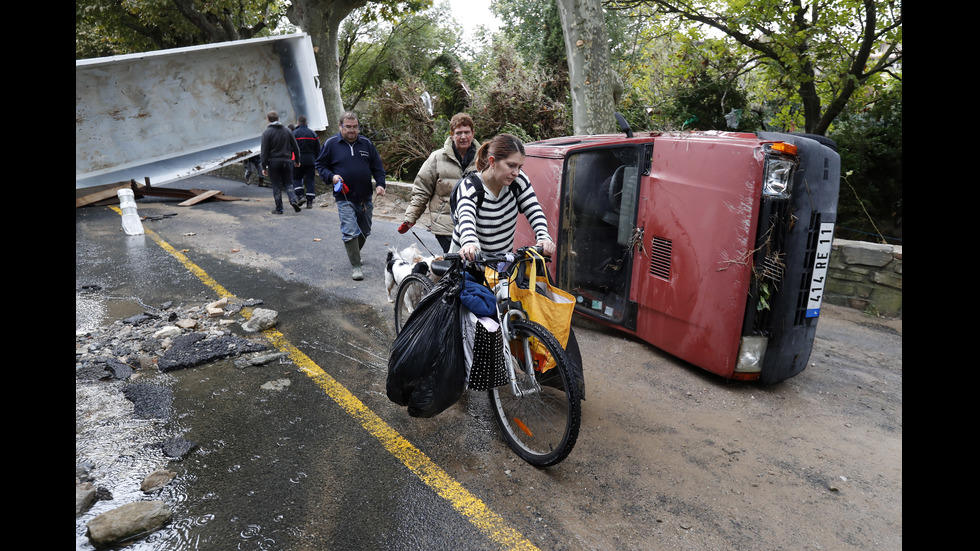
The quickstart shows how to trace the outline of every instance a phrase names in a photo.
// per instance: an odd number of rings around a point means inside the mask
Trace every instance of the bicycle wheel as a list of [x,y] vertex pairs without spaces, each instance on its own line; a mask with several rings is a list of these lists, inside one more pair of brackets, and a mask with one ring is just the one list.
[[[496,421],[509,445],[522,459],[538,467],[552,466],[562,461],[571,451],[577,439],[581,418],[579,385],[569,367],[569,362],[564,351],[552,334],[539,324],[526,320],[518,320],[511,323],[510,351],[513,355],[518,388],[523,392],[515,395],[510,384],[490,389],[489,397]],[[545,373],[533,372],[537,385],[528,378],[525,361],[535,361],[524,356],[525,345],[531,337],[543,343],[557,364]]]
[[424,296],[432,289],[433,285],[427,277],[417,274],[408,274],[399,285],[396,296],[394,307],[395,333],[398,334],[413,311]]

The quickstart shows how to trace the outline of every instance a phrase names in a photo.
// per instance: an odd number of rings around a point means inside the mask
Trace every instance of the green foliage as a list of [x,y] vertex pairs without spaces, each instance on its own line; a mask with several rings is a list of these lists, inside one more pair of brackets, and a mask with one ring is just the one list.
[[[867,3],[857,0],[816,0],[805,5],[793,0],[605,0],[613,72],[619,80],[618,107],[634,130],[693,128],[731,130],[725,115],[740,113],[737,130],[770,129],[800,131],[820,125],[840,146],[843,171],[838,223],[871,233],[901,237],[901,1],[874,0],[875,36],[864,37],[861,24],[868,20]],[[498,132],[509,132],[528,140],[571,134],[571,114],[563,32],[555,1],[493,0],[490,8],[505,22],[502,33],[476,36],[483,50],[474,50],[472,36],[466,42],[444,5],[431,9],[431,0],[370,0],[346,19],[340,32],[341,92],[345,106],[362,112],[364,132],[376,142],[392,175],[411,177],[428,154],[448,136],[448,118],[462,110],[475,117],[477,138],[484,141]],[[95,57],[266,35],[286,28],[284,0],[77,0],[76,5],[76,59]],[[425,91],[433,97],[434,113],[430,116],[419,98]],[[336,0],[311,0],[329,12]],[[867,55],[866,43],[872,44],[873,55]]]
[[[544,95],[543,90],[551,78],[535,64],[526,64],[511,43],[496,40],[491,48],[470,64],[469,71],[473,74],[475,65],[481,71],[471,92],[471,103],[466,111],[474,118],[476,138],[483,141],[501,132],[513,133],[526,141],[569,134],[568,108]],[[403,75],[397,80],[387,80],[367,94],[374,100],[366,103],[364,120],[371,126],[364,132],[376,142],[387,170],[397,178],[411,179],[431,151],[441,146],[448,133],[448,120],[456,111],[446,109],[447,102],[455,107],[445,93],[436,96],[435,116],[429,116],[420,98],[423,92],[440,89],[431,79],[437,72],[424,73],[428,80],[412,75]]]
[[567,61],[563,30],[556,0],[548,0],[537,2],[530,2],[526,0],[492,0],[491,9],[504,23],[505,33],[520,57],[531,63],[536,63],[554,77],[546,83],[543,91],[546,96],[557,101],[564,102],[569,90]]
[[421,78],[424,90],[435,96],[453,95],[446,80],[452,71],[446,69],[446,64],[436,62],[451,54],[453,47],[458,41],[458,30],[440,25],[440,21],[447,17],[444,6],[417,13],[410,13],[391,22],[379,22],[365,15],[364,9],[355,11],[345,22],[341,31],[341,94],[348,109],[357,109],[362,99],[369,98],[387,81],[398,81],[412,76]]
[[674,101],[667,113],[675,125],[683,129],[745,131],[760,130],[760,120],[749,108],[746,93],[734,87],[733,83],[720,80],[705,71],[691,78],[686,89],[679,89]]
[[770,309],[769,299],[770,300],[772,293],[767,282],[762,282],[759,287],[759,296],[757,304],[757,311],[766,311]]
[[752,70],[751,95],[757,104],[774,106],[768,122],[787,130],[796,130],[824,134],[858,90],[867,87],[877,88],[886,85],[888,80],[901,77],[902,39],[902,23],[901,2],[889,0],[815,0],[804,5],[800,0],[650,0],[608,0],[607,4],[615,7],[652,10],[658,26],[674,25],[693,41],[702,42],[709,31],[712,36],[724,36],[726,55],[736,60],[736,64]]
[[359,12],[359,18],[364,22],[395,21],[415,13],[431,8],[433,4],[432,0],[368,0],[364,9]]
[[470,113],[477,125],[478,139],[484,140],[502,131],[506,127],[512,130],[518,126],[523,132],[517,133],[536,139],[567,135],[570,131],[571,118],[567,106],[545,95],[544,90],[553,77],[547,70],[534,63],[525,62],[512,43],[498,39],[485,54],[485,59],[476,61],[486,69],[474,87],[473,107]]
[[212,0],[203,3],[190,0],[76,0],[76,59],[80,59],[140,52],[249,38],[269,34],[280,22],[284,9],[280,0]]
[[631,86],[627,86],[626,90],[619,103],[617,111],[622,114],[633,131],[650,131],[655,129],[651,115],[652,110],[649,106],[636,87]]
[[434,122],[420,99],[425,84],[415,77],[407,76],[398,81],[386,81],[379,87],[377,100],[371,103],[363,117],[364,133],[376,144],[387,173],[396,179],[412,179],[430,153],[442,144],[445,135],[435,135]]
[[[492,0],[490,9],[504,22],[504,33],[522,59],[538,65],[552,77],[544,84],[543,94],[556,102],[567,103],[569,95],[569,78],[566,48],[560,15],[556,0],[536,2],[524,0]],[[614,75],[617,80],[614,85],[621,100],[624,84],[630,80],[636,64],[640,62],[639,47],[643,40],[642,31],[646,26],[645,22],[630,12],[614,10],[605,10],[605,20]]]
[[[562,81],[567,89],[567,78],[557,78],[534,62],[525,62],[513,45],[497,36],[486,49],[479,52],[465,51],[462,45],[460,28],[452,23],[444,5],[388,23],[373,22],[358,11],[344,22],[341,42],[342,88],[345,105],[362,113],[365,132],[378,146],[387,170],[396,177],[411,179],[429,153],[441,146],[448,133],[448,121],[457,112],[466,111],[474,118],[476,139],[485,140],[500,132],[509,132],[528,140],[567,134],[569,130],[568,110],[563,104],[546,95],[547,88]],[[433,114],[429,115],[419,98],[425,92],[433,98]]]
[[672,57],[679,62],[667,70],[667,74],[672,74],[674,83],[670,101],[663,110],[664,121],[668,127],[687,129],[709,130],[754,131],[762,129],[761,115],[758,108],[754,109],[750,104],[747,91],[743,86],[744,71],[734,58],[725,55],[727,48],[723,40],[702,40],[697,42],[685,41]]
[[843,116],[829,136],[837,143],[841,157],[842,172],[840,196],[838,208],[838,237],[866,240],[871,236],[902,239],[902,174],[902,93],[900,85],[875,98],[874,102],[866,107]]

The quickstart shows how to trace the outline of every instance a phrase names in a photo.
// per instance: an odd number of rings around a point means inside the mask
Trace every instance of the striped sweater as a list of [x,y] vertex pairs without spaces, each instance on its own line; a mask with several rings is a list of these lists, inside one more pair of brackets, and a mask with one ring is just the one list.
[[[457,221],[453,234],[451,251],[456,251],[468,244],[476,244],[481,251],[495,253],[513,251],[518,212],[523,213],[535,233],[537,241],[553,241],[549,235],[547,221],[526,174],[522,170],[515,182],[519,189],[518,198],[506,187],[501,190],[499,197],[494,197],[486,187],[484,199],[478,213],[476,212],[475,187],[467,181],[457,188]],[[479,173],[474,173],[473,177],[480,178]]]

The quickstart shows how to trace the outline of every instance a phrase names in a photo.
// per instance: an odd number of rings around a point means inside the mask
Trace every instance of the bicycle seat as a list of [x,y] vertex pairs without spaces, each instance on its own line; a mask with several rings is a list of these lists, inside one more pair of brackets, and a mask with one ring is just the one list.
[[433,260],[431,263],[431,269],[433,273],[437,276],[441,277],[447,273],[453,265],[454,262],[451,260]]

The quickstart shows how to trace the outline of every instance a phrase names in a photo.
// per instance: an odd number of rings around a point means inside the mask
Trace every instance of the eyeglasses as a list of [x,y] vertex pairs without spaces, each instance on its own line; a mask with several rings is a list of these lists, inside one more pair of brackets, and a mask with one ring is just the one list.
[[343,128],[350,130],[355,130],[359,128],[359,125],[343,125]]

